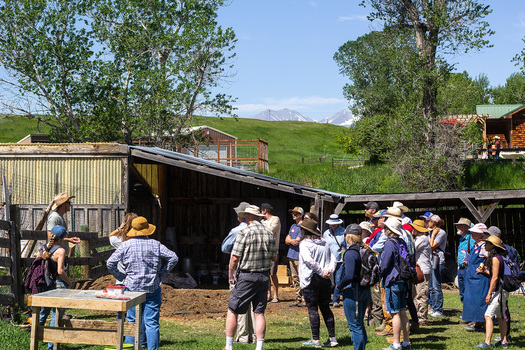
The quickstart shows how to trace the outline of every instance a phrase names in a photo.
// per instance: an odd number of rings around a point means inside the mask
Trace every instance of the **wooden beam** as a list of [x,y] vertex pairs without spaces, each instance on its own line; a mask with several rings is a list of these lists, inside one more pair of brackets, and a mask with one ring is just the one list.
[[490,216],[499,203],[499,201],[493,201],[488,207],[488,208],[483,210],[482,219],[482,221],[483,223],[487,221]]
[[344,208],[346,204],[344,201],[339,203],[338,203],[334,211],[335,214],[339,215]]
[[460,197],[461,201],[465,204],[473,216],[474,216],[478,223],[484,223],[482,216],[477,209],[468,198],[464,197]]

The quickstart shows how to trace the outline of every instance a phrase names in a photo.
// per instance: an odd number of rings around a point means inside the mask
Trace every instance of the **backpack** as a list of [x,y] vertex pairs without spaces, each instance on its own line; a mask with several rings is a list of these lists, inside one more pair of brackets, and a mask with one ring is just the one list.
[[417,272],[415,266],[415,261],[413,255],[409,254],[405,245],[398,242],[394,239],[390,238],[388,239],[397,247],[394,250],[396,264],[395,267],[398,272],[398,280],[411,281],[415,280],[417,277]]
[[504,266],[504,271],[503,276],[501,279],[501,285],[504,290],[509,292],[513,292],[519,289],[522,281],[518,265],[511,260],[508,256],[501,256]]
[[[48,250],[45,244],[39,250],[39,255],[32,263],[28,271],[24,284],[25,288],[30,291],[32,295],[40,293],[52,289],[56,282],[57,273],[56,268],[53,267],[50,261],[53,254],[60,246],[56,246]],[[47,260],[42,259],[42,254],[46,250],[51,254]]]
[[[380,266],[376,254],[370,249],[363,247],[352,247],[353,250],[359,251],[361,257],[360,282],[360,287],[368,288],[376,284],[381,279]],[[343,258],[343,264],[344,262],[344,256]]]

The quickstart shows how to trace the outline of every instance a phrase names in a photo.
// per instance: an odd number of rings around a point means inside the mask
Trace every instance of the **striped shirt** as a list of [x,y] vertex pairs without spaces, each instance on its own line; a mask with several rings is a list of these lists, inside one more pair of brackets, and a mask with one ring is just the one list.
[[272,232],[258,221],[254,220],[245,228],[240,231],[236,240],[231,254],[240,258],[238,269],[242,271],[255,272],[264,272],[269,271],[272,264],[272,257],[276,257],[277,253],[275,239]]
[[[147,237],[134,237],[122,243],[119,248],[115,251],[107,261],[107,268],[118,280],[123,281],[124,285],[131,291],[136,292],[154,293],[160,286],[161,280],[160,276],[168,273],[175,266],[178,261],[177,255],[158,241]],[[125,270],[125,274],[119,271],[117,265],[120,260]],[[166,259],[167,263],[163,267],[161,259]]]

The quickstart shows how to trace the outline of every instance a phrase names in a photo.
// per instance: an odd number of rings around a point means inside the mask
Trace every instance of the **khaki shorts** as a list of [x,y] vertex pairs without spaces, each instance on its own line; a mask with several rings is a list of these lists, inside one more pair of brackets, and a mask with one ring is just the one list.
[[495,317],[498,318],[503,318],[503,313],[505,309],[506,301],[508,300],[509,294],[507,291],[501,289],[502,293],[500,291],[492,292],[490,304],[489,304],[486,311],[484,315],[491,318]]

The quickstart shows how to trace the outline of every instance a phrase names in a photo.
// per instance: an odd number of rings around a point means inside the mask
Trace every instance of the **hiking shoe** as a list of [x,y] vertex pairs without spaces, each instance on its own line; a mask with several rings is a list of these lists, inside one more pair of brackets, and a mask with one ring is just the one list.
[[325,342],[323,344],[324,347],[335,347],[339,345],[335,337],[331,337],[333,338],[330,338]]
[[485,342],[482,343],[477,345],[476,344],[475,348],[488,348],[492,346],[490,345]]
[[381,350],[401,350],[402,348],[401,344],[399,347],[395,347],[393,343],[391,344],[390,345],[390,346],[386,348],[382,348]]
[[384,330],[386,326],[387,325],[383,322],[380,326],[376,327],[375,330],[376,332],[380,332]]
[[388,332],[384,330],[380,332],[375,333],[377,334],[375,335],[382,336],[393,336],[393,333]]
[[307,347],[312,347],[321,348],[321,344],[320,340],[314,340],[312,339],[307,342],[304,342],[300,345]]
[[509,346],[508,342],[504,343],[503,343],[500,341],[497,342],[493,345],[496,347],[508,348]]
[[430,311],[429,316],[434,317],[439,317],[443,316],[443,313],[437,312],[433,312],[435,311],[431,312]]

